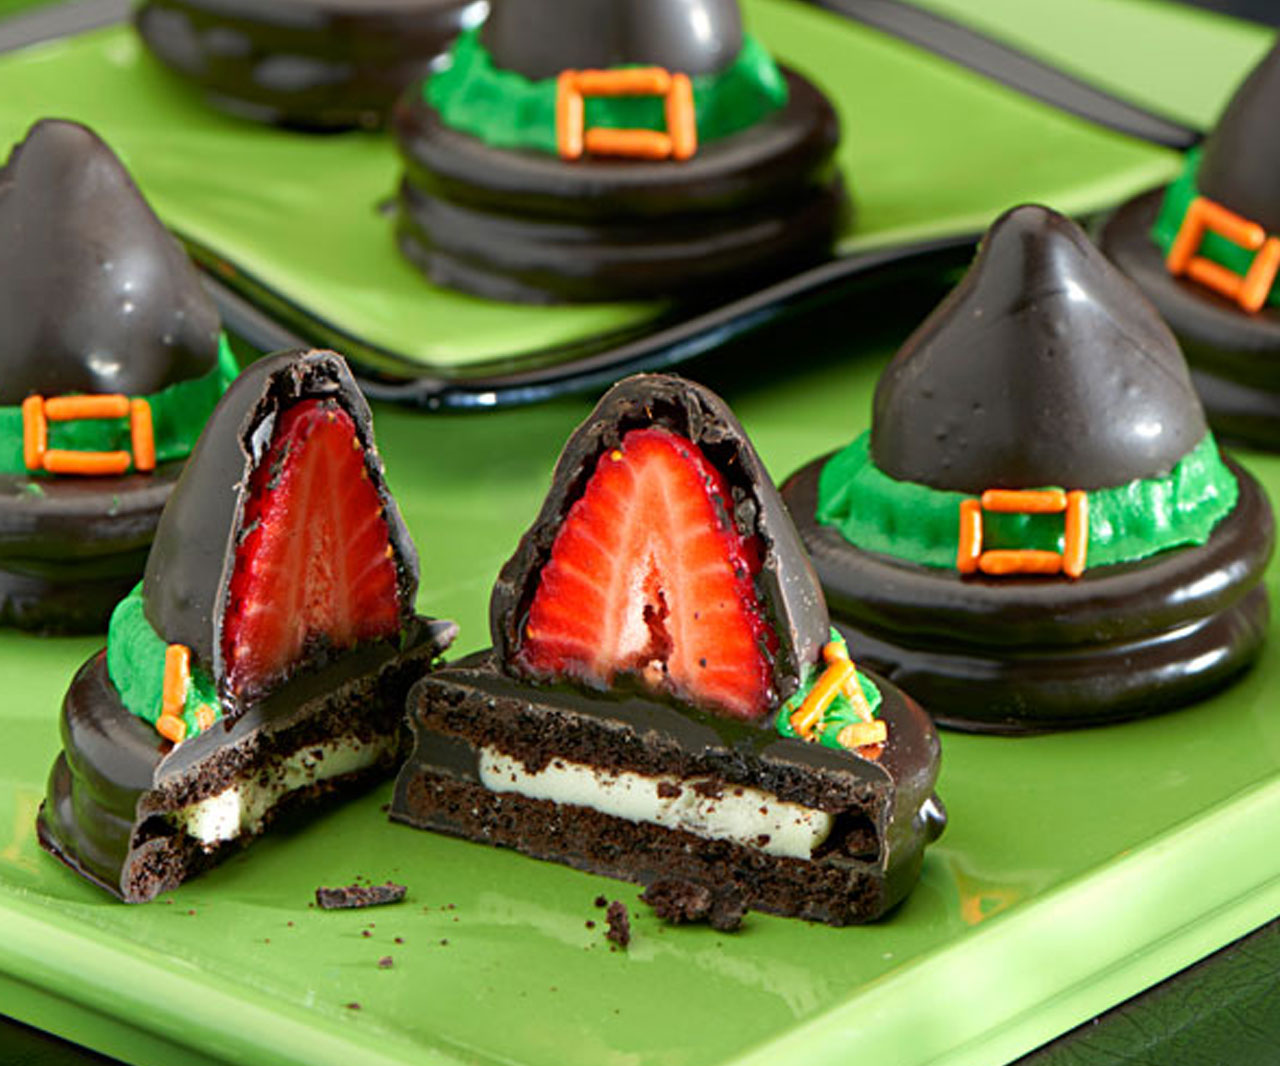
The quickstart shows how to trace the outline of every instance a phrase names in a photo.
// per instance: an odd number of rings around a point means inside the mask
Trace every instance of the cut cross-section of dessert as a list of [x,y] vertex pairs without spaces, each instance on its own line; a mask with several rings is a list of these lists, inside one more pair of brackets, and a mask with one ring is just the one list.
[[329,352],[292,352],[261,359],[238,379],[215,411],[161,520],[143,581],[113,613],[106,649],[82,666],[63,701],[63,749],[54,766],[37,826],[44,846],[78,872],[130,902],[145,901],[199,873],[263,831],[283,810],[346,794],[391,774],[401,759],[405,693],[453,640],[455,626],[415,615],[418,556],[384,480],[367,407],[341,357]]
[[946,818],[934,793],[940,746],[927,714],[894,686],[856,667],[831,629],[820,588],[785,509],[745,433],[723,401],[699,385],[674,377],[642,374],[615,385],[565,446],[543,509],[498,577],[491,602],[492,648],[429,676],[410,695],[410,718],[417,744],[398,781],[392,818],[640,883],[683,882],[758,910],[840,924],[876,919],[904,897],[919,876],[925,845],[939,835]]

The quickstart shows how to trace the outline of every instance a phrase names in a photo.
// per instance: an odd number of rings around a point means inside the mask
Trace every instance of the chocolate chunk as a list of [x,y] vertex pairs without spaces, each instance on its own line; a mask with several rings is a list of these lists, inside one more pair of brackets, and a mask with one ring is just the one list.
[[903,345],[882,376],[875,392],[871,449],[875,464],[892,478],[975,494],[990,488],[1026,489],[1051,485],[1090,490],[1164,475],[1202,440],[1208,428],[1176,339],[1137,288],[1105,259],[1076,224],[1043,206],[1021,206],[994,222],[965,278]]
[[606,914],[608,929],[605,935],[607,939],[623,949],[629,945],[631,938],[630,918],[626,905],[617,899],[609,903]]
[[[332,888],[320,887],[316,889],[316,901],[322,909],[328,910],[341,909],[354,909],[385,905],[401,902],[405,898],[407,890],[406,886],[389,882],[379,885],[360,885],[356,884]],[[364,930],[361,935],[368,936],[368,931]]]

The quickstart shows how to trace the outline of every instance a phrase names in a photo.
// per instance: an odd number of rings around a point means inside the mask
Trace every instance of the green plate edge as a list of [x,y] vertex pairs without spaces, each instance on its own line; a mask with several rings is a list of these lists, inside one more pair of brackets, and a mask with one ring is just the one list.
[[[386,373],[425,372],[456,380],[545,365],[588,339],[628,335],[653,325],[669,308],[651,303],[542,308],[513,306],[475,299],[431,287],[394,251],[390,223],[377,209],[393,192],[399,169],[389,137],[364,133],[317,137],[262,128],[216,114],[147,56],[126,26],[36,45],[0,58],[0,145],[18,139],[34,119],[51,114],[86,121],[116,147],[163,218],[223,280],[252,294],[282,318],[294,307],[315,336],[345,335],[361,342],[363,361]],[[826,87],[841,113],[846,135],[838,158],[859,206],[857,225],[839,241],[843,255],[980,230],[1006,205],[1027,200],[1051,201],[1070,213],[1085,215],[1171,177],[1177,166],[1175,154],[1094,127],[877,32],[788,0],[744,0],[748,21],[778,55]]]

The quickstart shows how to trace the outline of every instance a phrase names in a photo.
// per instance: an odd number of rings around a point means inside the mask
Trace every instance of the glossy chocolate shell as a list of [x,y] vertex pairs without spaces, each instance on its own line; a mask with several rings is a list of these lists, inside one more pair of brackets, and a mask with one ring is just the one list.
[[742,18],[737,0],[496,0],[480,36],[498,68],[517,72],[533,80],[553,78],[566,69],[608,68],[623,65],[654,65],[693,75],[717,72],[737,57],[743,42]]
[[539,514],[498,576],[490,602],[490,635],[500,661],[508,664],[518,649],[528,608],[567,512],[585,490],[602,454],[618,446],[628,430],[658,425],[692,441],[725,478],[733,495],[735,522],[745,537],[760,536],[765,554],[755,583],[766,617],[778,636],[773,683],[782,700],[796,691],[805,672],[821,660],[821,649],[830,639],[828,614],[816,577],[776,488],[738,421],[723,400],[701,385],[672,375],[634,375],[614,386],[566,443],[556,467],[551,487]]
[[302,129],[326,130],[380,126],[400,90],[425,76],[459,30],[482,16],[486,5],[478,0],[146,0],[135,12],[135,25],[145,45],[163,64],[195,85],[210,104],[240,117]]
[[92,131],[76,123],[45,119],[34,125],[0,172],[0,405],[16,405],[32,394],[54,396],[75,391],[148,395],[176,382],[201,376],[213,370],[218,355],[219,318],[184,250],[163,227],[112,150]]
[[877,467],[893,478],[974,494],[990,488],[1029,488],[1052,485],[1089,490],[1167,474],[1204,437],[1207,426],[1176,340],[1138,289],[1104,258],[1075,224],[1044,207],[1023,205],[994,222],[965,278],[898,351],[883,375],[875,393],[871,453]]
[[267,357],[249,366],[229,389],[211,417],[162,516],[145,573],[143,590],[146,614],[156,632],[168,643],[182,643],[191,649],[193,660],[208,669],[222,688],[222,630],[227,595],[252,472],[269,449],[276,415],[283,409],[307,398],[335,399],[351,417],[366,458],[366,470],[381,499],[397,567],[402,618],[410,619],[418,581],[417,552],[385,482],[382,464],[374,447],[371,414],[342,357],[328,351],[291,351]]

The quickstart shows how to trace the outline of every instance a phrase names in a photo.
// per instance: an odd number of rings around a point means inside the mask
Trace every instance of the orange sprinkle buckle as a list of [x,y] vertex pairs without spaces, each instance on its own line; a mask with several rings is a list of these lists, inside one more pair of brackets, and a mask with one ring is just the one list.
[[[660,66],[609,71],[593,70],[566,70],[558,76],[556,110],[557,146],[560,157],[567,160],[578,160],[585,154],[652,160],[688,160],[697,151],[697,126],[692,84],[687,74],[673,74]],[[585,98],[612,96],[665,96],[665,132],[639,129],[586,128]]]
[[[1244,218],[1206,197],[1201,196],[1192,201],[1166,258],[1166,266],[1172,275],[1188,277],[1234,301],[1246,312],[1256,313],[1265,305],[1280,269],[1280,237],[1268,237],[1263,227]],[[1248,272],[1242,276],[1219,264],[1197,254],[1207,232],[1212,232],[1245,249],[1256,253]]]
[[[1078,490],[1069,492],[1055,489],[1034,491],[988,490],[979,498],[966,500],[960,504],[959,546],[956,567],[963,574],[982,573],[993,576],[1016,574],[1064,574],[1071,578],[1079,578],[1086,568],[1088,542],[1088,499],[1086,493]],[[983,550],[983,512],[1037,514],[1065,513],[1063,552],[1026,549],[1016,550]]]
[[844,726],[836,737],[841,745],[850,749],[883,743],[887,736],[885,723],[874,718],[858,681],[856,668],[849,658],[846,644],[838,641],[833,641],[824,646],[823,655],[827,665],[823,673],[798,708],[791,716],[791,725],[802,739],[812,741],[817,739],[817,731],[827,710],[838,694],[843,693],[850,702],[859,721]]
[[[37,395],[28,397],[22,404],[24,455],[24,464],[29,471],[90,476],[117,476],[127,472],[131,463],[138,472],[151,472],[156,466],[154,434],[150,404],[144,399],[131,399],[121,394],[60,396],[48,399]],[[130,421],[131,451],[71,451],[48,448],[49,422],[124,418]]]

